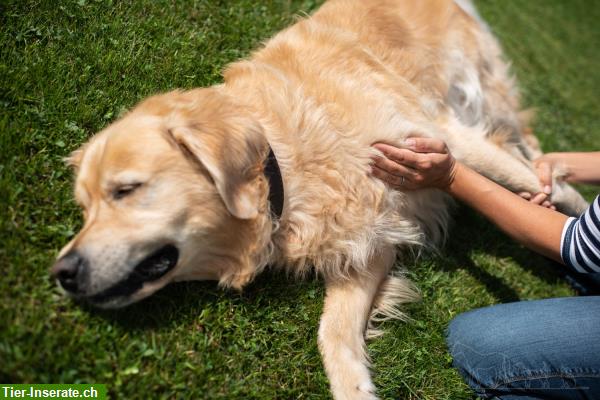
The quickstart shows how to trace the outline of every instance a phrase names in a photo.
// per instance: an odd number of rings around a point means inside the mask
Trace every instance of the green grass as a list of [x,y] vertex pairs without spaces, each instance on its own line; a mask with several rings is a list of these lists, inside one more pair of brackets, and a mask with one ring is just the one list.
[[[134,1],[3,1],[0,6],[0,273],[0,382],[105,382],[113,399],[177,398],[278,399],[329,397],[327,383],[316,345],[316,332],[324,293],[322,281],[295,282],[279,274],[265,273],[241,295],[219,290],[214,283],[187,283],[171,285],[143,303],[115,312],[101,312],[78,306],[61,295],[49,277],[48,269],[61,246],[78,230],[82,219],[71,197],[71,175],[60,159],[139,100],[157,92],[179,87],[188,88],[218,83],[223,65],[246,55],[263,40],[293,21],[296,14],[315,10],[319,1]],[[423,292],[423,301],[410,307],[414,323],[387,322],[385,337],[369,343],[379,394],[385,398],[436,399],[467,399],[473,396],[452,368],[442,335],[450,319],[462,311],[499,302],[570,295],[574,292],[559,278],[554,265],[513,243],[470,210],[460,208],[443,256],[421,260],[410,266],[411,275]],[[479,3],[480,10],[501,40],[522,86],[525,106],[537,108],[536,130],[545,150],[597,150],[600,128],[597,112],[600,89],[599,73],[600,11],[593,0],[493,0]]]

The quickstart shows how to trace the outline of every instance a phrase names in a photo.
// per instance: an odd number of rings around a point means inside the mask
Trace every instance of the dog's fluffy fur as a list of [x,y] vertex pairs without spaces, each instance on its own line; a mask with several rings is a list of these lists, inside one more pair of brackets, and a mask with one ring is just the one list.
[[[498,45],[468,1],[432,0],[331,0],[315,13],[275,36],[247,60],[231,64],[224,73],[225,83],[210,88],[171,92],[149,98],[93,138],[68,160],[77,170],[76,197],[87,214],[83,229],[61,254],[77,249],[89,262],[87,281],[80,295],[87,298],[125,279],[142,259],[162,244],[172,243],[181,251],[177,266],[164,277],[148,283],[130,296],[111,299],[101,306],[121,306],[148,296],[171,280],[216,279],[224,286],[241,289],[268,265],[282,266],[297,276],[316,273],[325,279],[327,291],[318,342],[335,399],[366,399],[375,397],[363,340],[370,318],[404,318],[397,305],[418,298],[415,289],[400,275],[390,275],[398,251],[442,243],[449,218],[447,196],[436,189],[402,193],[391,189],[368,174],[375,141],[399,145],[410,135],[437,137],[445,140],[456,157],[478,171],[514,191],[539,192],[539,183],[529,160],[542,153],[527,128],[526,114],[521,112],[517,91]],[[282,170],[285,192],[284,216],[276,221],[269,212],[268,183],[262,170],[271,145]],[[587,206],[581,197],[563,182],[556,182],[553,202],[571,214]],[[123,198],[112,196],[115,190],[133,182],[135,188]]]

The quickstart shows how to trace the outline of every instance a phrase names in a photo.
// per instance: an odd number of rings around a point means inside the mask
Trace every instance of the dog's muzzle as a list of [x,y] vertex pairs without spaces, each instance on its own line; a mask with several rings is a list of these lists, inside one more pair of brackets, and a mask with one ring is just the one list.
[[88,298],[93,304],[101,304],[113,299],[121,297],[126,297],[141,289],[144,283],[148,282],[155,281],[164,276],[176,266],[179,256],[179,252],[176,246],[170,245],[166,245],[153,253],[140,262],[131,273],[128,277],[115,285],[99,293]]

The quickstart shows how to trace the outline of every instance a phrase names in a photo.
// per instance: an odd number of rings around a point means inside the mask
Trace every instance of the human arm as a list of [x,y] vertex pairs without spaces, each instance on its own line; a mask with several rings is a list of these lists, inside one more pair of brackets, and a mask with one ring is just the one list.
[[563,214],[527,201],[479,174],[463,164],[458,163],[455,178],[446,191],[452,195],[478,211],[494,223],[502,230],[517,241],[537,252],[562,263],[560,251],[561,245],[561,234],[568,217]]
[[561,252],[561,234],[567,220],[567,216],[552,210],[529,202],[491,181],[454,159],[442,141],[428,138],[410,138],[403,149],[381,143],[373,145],[387,157],[376,159],[372,171],[373,175],[382,179],[398,189],[409,190],[431,187],[443,190],[477,210],[494,223],[511,237],[530,248],[553,259],[562,263]]
[[556,168],[561,169],[564,174],[564,180],[571,183],[579,183],[600,185],[600,152],[557,152],[545,154],[533,161],[543,187],[548,187],[548,193],[551,193],[552,179],[552,173]]

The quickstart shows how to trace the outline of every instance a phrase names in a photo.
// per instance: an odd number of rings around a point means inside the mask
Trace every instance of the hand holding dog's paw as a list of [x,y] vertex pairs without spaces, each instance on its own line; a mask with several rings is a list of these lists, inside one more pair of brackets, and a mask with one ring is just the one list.
[[550,198],[552,191],[552,178],[554,163],[551,155],[547,154],[533,161],[533,163],[540,182],[541,187],[543,188],[542,192],[536,193],[522,192],[518,195],[534,204],[540,205],[549,209],[556,210],[556,207],[551,203]]
[[534,194],[527,192],[519,192],[518,195],[531,203],[536,204],[556,211],[556,207],[550,202],[549,198],[549,194],[542,192]]

